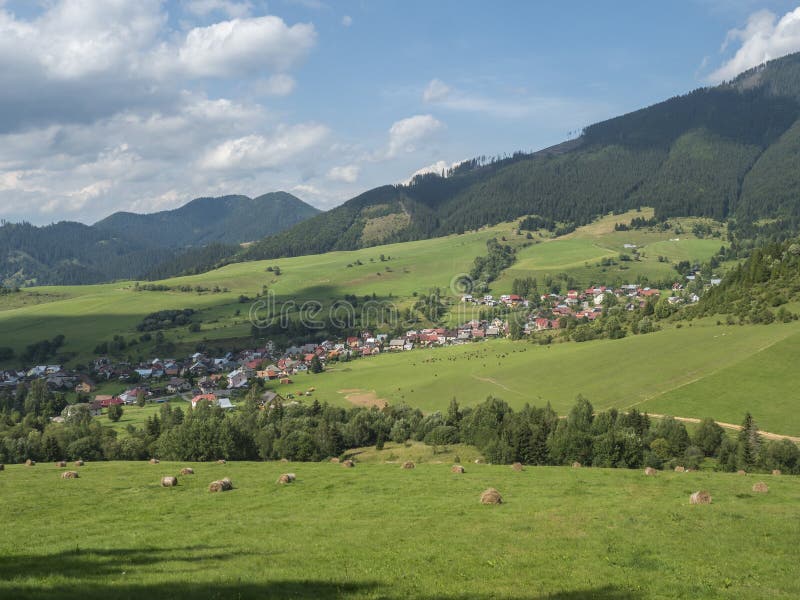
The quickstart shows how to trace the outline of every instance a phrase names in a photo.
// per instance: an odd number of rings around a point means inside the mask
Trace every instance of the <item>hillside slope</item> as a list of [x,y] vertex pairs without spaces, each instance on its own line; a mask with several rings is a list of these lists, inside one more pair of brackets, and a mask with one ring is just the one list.
[[800,124],[800,53],[774,60],[723,85],[698,90],[622,116],[586,127],[581,138],[531,154],[518,154],[492,162],[479,159],[467,161],[442,176],[432,174],[416,177],[409,185],[385,186],[369,191],[308,222],[252,245],[240,257],[245,260],[279,257],[365,247],[383,243],[447,235],[515,219],[523,215],[536,214],[558,222],[582,225],[603,214],[644,206],[654,206],[657,217],[700,216],[722,219],[732,217],[746,221],[768,218],[799,219],[800,197],[797,193],[800,151],[797,141]]
[[126,212],[115,213],[94,224],[95,229],[134,239],[145,239],[157,246],[171,248],[206,245],[214,242],[234,244],[255,240],[288,228],[321,212],[287,192],[274,192],[254,198],[239,195],[198,198],[177,209],[149,214],[137,214]]

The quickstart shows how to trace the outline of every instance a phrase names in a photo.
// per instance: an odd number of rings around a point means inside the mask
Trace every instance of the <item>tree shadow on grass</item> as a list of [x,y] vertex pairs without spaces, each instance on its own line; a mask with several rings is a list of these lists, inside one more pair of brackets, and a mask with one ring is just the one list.
[[[313,579],[282,580],[258,582],[237,582],[233,573],[226,578],[224,567],[219,570],[222,581],[198,582],[192,578],[210,566],[208,562],[232,561],[242,558],[243,554],[209,546],[196,545],[184,547],[158,548],[75,549],[46,555],[24,555],[0,556],[0,599],[38,600],[53,599],[59,600],[160,599],[181,600],[200,599],[229,600],[297,599],[302,600],[364,598],[387,600],[400,600],[409,596],[434,600],[493,600],[501,597],[510,600],[580,600],[584,599],[611,600],[639,600],[642,595],[611,586],[542,595],[527,594],[522,592],[506,596],[480,593],[428,594],[403,589],[395,590],[391,585],[375,580],[357,582]],[[163,577],[162,583],[125,583],[126,569],[139,576],[149,568],[153,568],[152,578]],[[169,562],[169,566],[157,566]]]

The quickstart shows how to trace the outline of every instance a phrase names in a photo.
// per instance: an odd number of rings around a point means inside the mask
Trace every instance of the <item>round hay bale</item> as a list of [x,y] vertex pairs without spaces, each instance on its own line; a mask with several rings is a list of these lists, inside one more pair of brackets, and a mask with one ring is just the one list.
[[415,463],[411,461],[407,461],[402,464],[402,469],[414,469],[415,467]]
[[290,461],[286,458],[281,458],[279,462],[286,463],[287,463]]
[[461,474],[465,473],[465,470],[463,466],[459,465],[454,465],[450,468],[452,473]]
[[712,499],[710,493],[707,491],[698,491],[690,494],[690,504],[712,504]]
[[572,468],[581,468],[582,466],[580,462],[575,461],[575,462],[572,463]]
[[61,478],[64,479],[75,479],[79,477],[79,473],[75,471],[65,471],[61,473]]
[[523,471],[523,466],[521,463],[517,462],[515,462],[514,464],[513,462],[512,468],[513,470],[518,472]]
[[292,483],[292,478],[291,480],[288,474],[281,474],[275,483],[280,484],[288,484]]
[[737,471],[738,476],[739,475],[745,475],[747,474],[745,470],[741,470],[741,469]]
[[647,476],[655,476],[657,473],[656,469],[651,467],[646,467],[643,473]]
[[54,464],[58,467],[61,468],[65,468],[67,465],[66,461],[58,461]]
[[496,489],[492,488],[488,488],[481,494],[480,499],[480,503],[485,504],[502,504],[503,500],[501,495]]
[[332,457],[329,462],[334,463],[339,463],[340,461],[341,460],[337,457]]
[[226,464],[226,461],[224,459],[220,459],[216,461],[217,464],[224,465]]
[[77,460],[74,462],[74,466],[79,467],[84,466],[84,461],[82,460]]
[[192,475],[195,473],[194,472],[193,468],[185,467],[180,470],[180,474],[183,475]]
[[341,463],[342,466],[346,468],[353,468],[355,467],[355,463],[351,460],[350,461],[349,459],[342,462]]
[[24,464],[26,465],[24,466],[35,466],[36,464],[36,462],[30,459],[27,459]]
[[149,464],[156,465],[154,464],[159,464],[160,461],[159,460],[155,458],[151,458],[149,461]]
[[673,470],[677,473],[683,473],[686,471],[685,467],[681,466],[676,466]]
[[231,490],[233,488],[232,483],[229,478],[224,478],[224,479],[211,482],[209,485],[209,492],[222,492]]
[[296,479],[296,475],[293,473],[289,473],[285,474],[287,475],[290,481],[290,482],[294,482]]
[[165,476],[161,478],[161,487],[174,487],[178,485],[178,481],[176,477],[172,476]]
[[772,470],[772,475],[774,476],[778,476],[782,474],[781,470],[779,469],[776,469]]
[[752,488],[753,492],[764,493],[766,493],[770,490],[765,482],[756,482],[758,483],[754,484]]

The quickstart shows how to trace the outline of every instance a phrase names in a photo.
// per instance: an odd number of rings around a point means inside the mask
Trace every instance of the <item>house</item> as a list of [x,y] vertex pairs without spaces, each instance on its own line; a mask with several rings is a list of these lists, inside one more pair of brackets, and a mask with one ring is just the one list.
[[403,350],[405,345],[405,341],[401,339],[392,339],[389,343],[389,350],[394,351]]
[[228,410],[235,408],[235,407],[228,398],[219,398],[217,402],[218,406],[223,409]]
[[100,403],[101,408],[107,408],[112,405],[123,405],[123,400],[117,397],[110,395],[95,395],[95,401]]
[[69,405],[63,409],[61,417],[68,419],[82,410],[86,410],[90,416],[100,416],[102,407],[99,402],[94,402],[92,403],[78,403],[71,405]]
[[215,403],[217,400],[217,395],[213,394],[201,394],[196,396],[192,398],[191,403],[193,409],[197,407],[198,403],[202,402]]
[[238,369],[233,371],[228,374],[228,389],[238,389],[246,386],[248,377],[246,372],[242,369]]
[[170,380],[166,388],[168,392],[173,394],[182,392],[190,389],[188,382],[184,379],[176,377],[170,378]]
[[81,393],[86,394],[90,393],[94,391],[95,387],[91,382],[86,381],[82,381],[75,386],[74,391],[77,393]]

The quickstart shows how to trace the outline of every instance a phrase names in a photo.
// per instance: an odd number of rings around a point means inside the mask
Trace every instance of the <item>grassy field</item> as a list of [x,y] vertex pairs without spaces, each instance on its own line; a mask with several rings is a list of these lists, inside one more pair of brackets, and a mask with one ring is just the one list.
[[492,394],[519,408],[527,402],[541,407],[548,401],[558,413],[566,414],[580,392],[599,410],[615,407],[621,409],[635,406],[651,412],[701,418],[710,416],[720,421],[740,423],[746,411],[750,411],[763,431],[800,436],[800,418],[795,390],[800,386],[800,371],[795,368],[800,352],[800,323],[759,326],[718,326],[708,320],[647,335],[582,343],[568,343],[545,346],[505,340],[379,356],[331,366],[324,374],[296,376],[294,385],[276,387],[280,392],[299,391],[315,385],[314,397],[338,404],[405,403],[427,411],[444,410],[454,395],[464,405],[476,404]]
[[[241,600],[253,598],[448,599],[532,598],[626,600],[653,598],[798,598],[800,586],[796,573],[796,545],[800,535],[800,480],[793,477],[756,477],[706,472],[644,476],[641,471],[542,467],[515,472],[509,467],[467,464],[465,475],[450,474],[450,464],[419,464],[415,470],[401,470],[397,464],[361,464],[352,470],[333,464],[230,463],[226,465],[194,464],[196,475],[181,477],[177,488],[159,488],[160,476],[176,473],[183,464],[97,463],[81,467],[78,480],[61,480],[54,465],[10,466],[0,473],[0,506],[4,535],[0,537],[0,597],[17,599],[204,598]],[[206,492],[208,482],[229,475],[236,489],[219,495]],[[483,506],[478,495],[490,485],[502,493],[503,505]],[[691,506],[689,494],[702,489],[712,492],[713,505]],[[287,487],[274,484],[279,473],[296,472],[297,482]],[[757,494],[750,490],[759,478],[769,483],[769,493]]]
[[[202,321],[200,332],[192,332],[186,327],[164,331],[167,339],[177,344],[179,350],[191,352],[198,341],[237,340],[246,345],[251,326],[248,317],[249,303],[239,303],[239,296],[254,297],[265,288],[275,295],[277,302],[316,300],[325,306],[350,294],[390,299],[401,308],[414,304],[413,295],[437,286],[454,295],[449,286],[455,275],[469,272],[475,257],[486,253],[486,241],[494,236],[520,248],[518,262],[493,284],[492,291],[497,294],[510,292],[514,277],[535,276],[542,282],[545,276],[566,273],[582,283],[634,280],[639,273],[658,278],[676,275],[669,264],[659,262],[647,244],[654,244],[669,260],[706,259],[722,245],[719,240],[700,240],[691,235],[681,235],[680,242],[668,242],[672,233],[642,231],[614,232],[614,222],[626,222],[640,213],[606,217],[569,235],[553,239],[536,237],[541,242],[525,247],[525,236],[517,234],[516,224],[508,223],[466,234],[346,252],[234,264],[203,274],[154,282],[172,287],[171,291],[136,291],[133,281],[98,285],[31,288],[0,299],[0,344],[21,352],[29,344],[61,334],[67,336],[63,351],[72,357],[72,363],[88,360],[97,344],[119,334],[130,340],[140,336],[135,327],[145,315],[159,310],[189,308],[199,311],[195,319]],[[600,267],[596,264],[601,258],[622,253],[624,243],[635,243],[644,249],[645,259],[620,266]],[[153,350],[154,342],[137,344],[124,352],[132,358],[147,357]],[[220,292],[178,292],[180,286],[219,288]],[[268,267],[279,267],[281,275],[266,271]],[[451,322],[462,318],[453,313]]]

